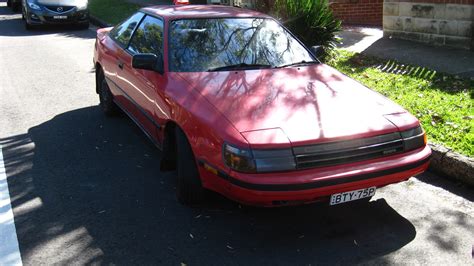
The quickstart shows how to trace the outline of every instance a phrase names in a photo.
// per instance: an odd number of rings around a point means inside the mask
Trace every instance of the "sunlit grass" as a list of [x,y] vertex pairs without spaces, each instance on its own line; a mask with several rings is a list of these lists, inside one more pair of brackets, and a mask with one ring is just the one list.
[[382,60],[342,50],[336,50],[328,63],[339,70],[370,88],[390,98],[405,108],[419,119],[427,133],[430,141],[436,143],[440,143],[456,151],[474,158],[474,81],[440,73],[422,67],[403,65],[397,62]]
[[124,0],[89,0],[89,8],[92,15],[99,18],[108,23],[114,25],[120,22],[131,15],[138,10],[141,6],[135,4],[129,3]]

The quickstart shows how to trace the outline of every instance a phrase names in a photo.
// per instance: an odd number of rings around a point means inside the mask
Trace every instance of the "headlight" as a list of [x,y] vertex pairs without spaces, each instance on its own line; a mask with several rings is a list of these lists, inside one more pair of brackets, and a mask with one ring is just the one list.
[[82,1],[78,1],[77,5],[77,9],[79,10],[83,10],[87,8],[88,4],[88,0],[80,0]]
[[408,151],[423,147],[427,144],[427,140],[426,135],[421,126],[417,126],[419,127],[412,128],[412,129],[401,132],[401,135],[403,139],[404,147],[404,151]]
[[256,172],[256,168],[255,163],[253,159],[252,153],[250,150],[242,149],[237,148],[226,144],[224,144],[223,153],[224,160],[227,166],[234,170],[240,172],[244,172],[251,173]]
[[294,170],[296,169],[296,165],[293,153],[291,148],[285,149],[257,150],[252,150],[240,149],[227,144],[224,144],[224,159],[227,166],[236,171],[249,173],[262,172],[272,172]]
[[34,3],[28,2],[28,6],[32,9],[35,10],[39,10],[41,9],[40,6]]

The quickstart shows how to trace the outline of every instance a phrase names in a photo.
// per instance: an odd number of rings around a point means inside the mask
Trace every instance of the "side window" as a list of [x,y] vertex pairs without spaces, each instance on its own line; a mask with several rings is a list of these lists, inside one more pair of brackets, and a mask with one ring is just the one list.
[[110,31],[109,36],[118,42],[122,47],[126,47],[127,46],[130,39],[134,30],[137,26],[141,19],[143,18],[144,14],[140,12],[138,12],[133,15],[123,22],[115,27]]
[[140,25],[135,32],[131,41],[128,49],[132,54],[143,53],[152,53],[158,55],[163,53],[163,21],[157,18],[150,16],[146,16],[143,20]]

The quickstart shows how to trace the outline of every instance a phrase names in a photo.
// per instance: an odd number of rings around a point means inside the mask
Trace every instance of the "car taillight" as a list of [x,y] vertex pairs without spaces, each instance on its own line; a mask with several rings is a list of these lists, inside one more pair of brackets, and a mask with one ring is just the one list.
[[185,5],[189,4],[189,0],[174,0],[174,4],[177,5]]

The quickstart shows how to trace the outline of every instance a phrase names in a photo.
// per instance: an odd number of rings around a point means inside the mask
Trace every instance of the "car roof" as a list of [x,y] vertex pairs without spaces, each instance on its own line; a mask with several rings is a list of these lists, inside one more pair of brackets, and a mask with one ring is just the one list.
[[270,16],[264,14],[256,11],[235,7],[226,6],[220,5],[163,5],[159,6],[153,6],[140,9],[143,10],[142,11],[153,15],[157,15],[167,20],[170,20],[184,18],[212,18],[235,17],[259,17],[270,18]]

